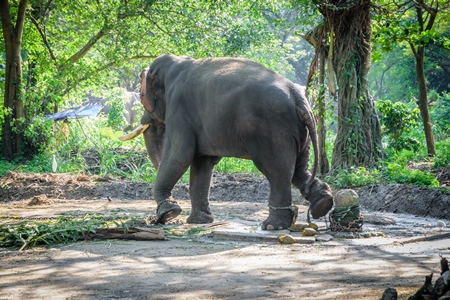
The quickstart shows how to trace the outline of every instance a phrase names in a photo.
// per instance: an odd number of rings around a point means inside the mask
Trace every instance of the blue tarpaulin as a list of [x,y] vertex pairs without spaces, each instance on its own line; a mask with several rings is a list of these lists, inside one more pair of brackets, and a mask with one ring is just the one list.
[[103,105],[101,104],[88,104],[86,105],[81,106],[73,108],[72,108],[53,114],[46,115],[44,116],[46,120],[51,120],[58,121],[70,118],[73,119],[81,118],[86,117],[96,117],[99,113],[103,107]]

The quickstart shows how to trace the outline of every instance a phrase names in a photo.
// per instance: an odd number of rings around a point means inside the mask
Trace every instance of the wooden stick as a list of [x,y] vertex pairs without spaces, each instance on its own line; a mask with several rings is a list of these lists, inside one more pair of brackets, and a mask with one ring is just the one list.
[[126,233],[125,233],[123,228],[98,228],[95,233],[87,233],[79,238],[80,240],[103,239],[115,239],[138,240],[165,240],[164,231],[159,229],[153,229],[138,227],[129,227]]

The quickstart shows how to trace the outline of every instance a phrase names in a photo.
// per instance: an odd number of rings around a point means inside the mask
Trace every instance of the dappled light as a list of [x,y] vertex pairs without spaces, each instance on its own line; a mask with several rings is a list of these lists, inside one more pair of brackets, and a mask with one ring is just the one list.
[[153,1],[58,1],[0,0],[1,34],[0,49],[0,292],[1,299],[152,299],[156,300],[321,299],[355,299],[384,300],[408,299],[417,292],[420,297],[440,300],[439,289],[448,289],[450,249],[450,29],[449,0],[378,0],[248,1],[213,0]]

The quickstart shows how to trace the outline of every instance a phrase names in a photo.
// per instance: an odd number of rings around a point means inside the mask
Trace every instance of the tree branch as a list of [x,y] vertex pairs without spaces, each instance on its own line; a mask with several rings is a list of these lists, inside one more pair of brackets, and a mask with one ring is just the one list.
[[5,45],[8,45],[12,40],[13,39],[14,27],[11,20],[10,8],[9,1],[4,1],[0,0],[0,13],[3,32],[4,39],[5,41]]
[[[141,59],[145,59],[143,58],[149,59],[153,59],[157,57],[158,56],[152,55],[136,55],[138,56],[134,56],[111,62],[107,64],[84,76],[77,81],[77,83],[85,80],[91,76],[92,74],[101,72],[113,66],[122,61],[127,61]],[[71,86],[72,82],[67,82],[67,88],[60,94],[63,96],[67,94],[74,88],[75,88],[76,84],[73,86]]]
[[107,22],[105,22],[105,23],[98,33],[94,36],[87,42],[85,46],[84,46],[76,53],[71,57],[69,58],[69,62],[73,64],[75,63],[87,54],[88,51],[106,34],[108,29]]
[[21,0],[19,4],[19,9],[17,18],[16,23],[15,33],[16,35],[16,41],[21,43],[24,25],[25,21],[24,23],[25,17],[26,7],[28,3],[28,0]]
[[121,59],[120,61],[116,61],[110,62],[102,67],[97,69],[95,72],[96,73],[102,72],[103,71],[110,67],[114,66],[118,63],[122,61],[127,61],[141,59],[153,59],[157,57],[158,56],[150,55],[136,55],[138,56],[134,56],[127,58]]
[[426,4],[423,0],[415,0],[413,1],[417,4],[416,5],[421,7],[425,10],[431,15],[436,14],[437,12],[438,3],[436,7],[436,8],[431,7]]
[[413,55],[415,56],[416,60],[419,56],[417,52],[413,43],[411,43],[413,42],[409,40],[406,42],[408,42],[413,53]]
[[35,26],[42,38],[45,46],[46,46],[49,52],[50,56],[55,63],[56,66],[58,66],[56,57],[53,52],[47,39],[45,34],[42,29],[39,25],[37,21],[34,17],[30,15],[29,17],[32,22]]

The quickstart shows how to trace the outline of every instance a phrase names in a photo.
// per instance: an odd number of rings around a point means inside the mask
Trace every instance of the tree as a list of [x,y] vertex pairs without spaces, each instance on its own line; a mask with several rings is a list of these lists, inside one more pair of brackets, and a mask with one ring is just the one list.
[[[183,54],[198,57],[225,55],[235,55],[245,53],[257,40],[262,43],[257,47],[265,47],[263,40],[272,38],[263,31],[266,23],[260,14],[254,1],[195,1],[113,0],[80,2],[75,1],[31,0],[27,7],[27,1],[22,0],[19,6],[9,4],[9,0],[1,0],[2,27],[4,31],[5,48],[10,52],[10,40],[14,42],[15,61],[8,57],[8,62],[20,61],[20,56],[16,46],[22,47],[24,74],[11,73],[10,68],[6,68],[6,78],[10,78],[5,86],[5,102],[0,108],[3,117],[6,108],[7,112],[3,123],[2,140],[5,158],[11,160],[22,151],[28,153],[33,152],[23,147],[34,147],[25,141],[21,147],[25,129],[18,125],[30,122],[34,117],[57,111],[67,103],[78,104],[87,92],[96,92],[118,86],[120,71],[121,81],[126,82],[126,76],[131,76],[137,65],[139,70],[149,64],[149,60],[163,53]],[[8,16],[18,14],[15,28]],[[19,39],[25,29],[24,40]],[[19,95],[23,86],[23,98]],[[0,53],[4,51],[0,42]],[[16,63],[17,69],[22,64]]]
[[[315,54],[312,60],[309,70],[307,86],[309,91],[316,96],[317,100],[316,103],[317,111],[316,115],[319,146],[319,157],[320,155],[318,170],[319,174],[325,174],[329,172],[330,168],[326,152],[325,106],[326,90],[325,82],[326,72],[326,64],[330,62],[327,60],[329,47],[326,42],[327,28],[321,24],[311,30],[305,35],[301,36],[315,48]],[[330,89],[335,97],[335,88],[330,86]],[[329,72],[333,72],[333,67],[329,65],[328,70]],[[329,83],[334,86],[334,81],[330,79]],[[334,73],[330,75],[334,80]],[[317,69],[319,69],[319,73],[317,76]]]
[[450,43],[439,34],[433,27],[438,17],[439,12],[450,9],[447,0],[411,0],[397,1],[385,0],[387,1],[379,1],[383,8],[382,13],[378,19],[379,23],[376,29],[376,38],[385,50],[391,50],[391,44],[396,43],[400,44],[404,42],[409,46],[414,57],[416,70],[419,94],[419,98],[417,102],[422,119],[426,140],[428,155],[433,157],[436,153],[432,125],[429,113],[427,85],[425,75],[425,48],[432,44],[440,44],[442,47],[450,49]]
[[348,1],[336,0],[313,0],[315,5],[324,19],[323,23],[318,26],[317,32],[323,32],[323,39],[327,44],[328,76],[327,80],[331,93],[337,93],[338,103],[338,130],[334,146],[332,158],[332,169],[346,169],[353,166],[359,166],[372,167],[384,154],[381,143],[381,132],[380,125],[373,100],[369,95],[368,86],[368,74],[370,66],[371,42],[371,15],[372,3],[368,0]]
[[3,155],[7,160],[13,160],[14,154],[21,150],[23,139],[21,135],[13,131],[12,122],[18,127],[21,125],[17,121],[23,118],[24,112],[23,95],[21,90],[22,86],[22,69],[21,46],[25,20],[25,16],[28,0],[21,0],[17,12],[15,19],[15,25],[11,13],[9,0],[0,0],[0,13],[6,54],[5,67],[6,71],[5,78],[4,107],[6,113],[2,127]]

